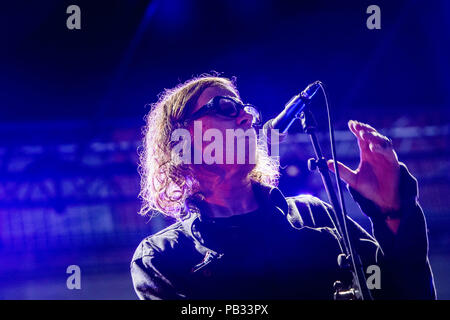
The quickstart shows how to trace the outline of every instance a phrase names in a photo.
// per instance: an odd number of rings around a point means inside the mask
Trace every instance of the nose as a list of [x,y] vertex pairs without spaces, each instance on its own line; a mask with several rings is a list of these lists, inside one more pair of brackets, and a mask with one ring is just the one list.
[[253,116],[249,113],[242,109],[241,109],[237,118],[236,117],[236,122],[238,126],[245,126],[246,128],[250,128],[252,125],[253,120]]

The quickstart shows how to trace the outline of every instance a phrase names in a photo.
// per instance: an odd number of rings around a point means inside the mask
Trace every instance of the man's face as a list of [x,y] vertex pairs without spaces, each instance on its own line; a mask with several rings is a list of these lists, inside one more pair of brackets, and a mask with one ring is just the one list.
[[[197,128],[201,126],[203,137],[203,142],[201,147],[193,143],[193,149],[202,150],[203,158],[202,166],[209,166],[209,170],[219,169],[218,166],[231,170],[237,168],[250,172],[255,165],[256,153],[256,132],[252,125],[253,116],[244,110],[240,110],[237,117],[232,118],[215,113],[207,114],[197,119]],[[214,87],[209,87],[203,91],[198,99],[192,114],[200,109],[212,99],[217,96],[231,97],[240,100],[237,94],[231,88],[229,89]],[[216,141],[215,137],[219,134],[222,138],[222,143],[221,147],[223,151],[222,157],[216,151],[211,154],[215,157],[222,158],[222,163],[206,164],[205,160],[211,153],[211,145]],[[194,126],[194,122],[191,122],[189,129],[195,136]],[[208,138],[208,133],[214,136],[214,138]],[[214,145],[218,147],[218,142]]]

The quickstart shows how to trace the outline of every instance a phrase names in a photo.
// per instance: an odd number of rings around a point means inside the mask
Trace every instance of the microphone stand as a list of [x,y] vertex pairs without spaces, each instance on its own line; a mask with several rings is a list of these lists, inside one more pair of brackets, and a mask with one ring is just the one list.
[[335,290],[334,297],[335,300],[372,300],[371,293],[367,286],[366,279],[363,269],[360,257],[355,251],[352,245],[349,235],[345,218],[346,214],[342,209],[337,197],[330,178],[329,171],[326,160],[323,155],[315,133],[317,124],[310,110],[307,106],[301,114],[295,116],[301,120],[303,130],[309,135],[315,154],[315,158],[308,159],[308,167],[310,171],[318,170],[321,175],[325,189],[334,213],[337,232],[341,236],[343,244],[343,253],[338,256],[338,263],[341,269],[351,271],[353,280],[351,285],[347,287],[339,281],[336,281],[333,286]]

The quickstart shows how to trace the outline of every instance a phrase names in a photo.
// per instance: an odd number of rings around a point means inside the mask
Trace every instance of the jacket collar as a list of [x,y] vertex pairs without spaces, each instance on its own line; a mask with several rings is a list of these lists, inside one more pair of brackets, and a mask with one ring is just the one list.
[[[256,197],[261,207],[266,208],[273,208],[285,216],[288,214],[288,204],[284,195],[278,188],[266,186],[255,182],[252,186]],[[204,241],[199,231],[199,224],[208,219],[206,215],[202,215],[200,208],[202,203],[190,202],[187,206],[186,215],[181,222],[184,229],[195,239],[200,242],[200,244],[204,245]]]

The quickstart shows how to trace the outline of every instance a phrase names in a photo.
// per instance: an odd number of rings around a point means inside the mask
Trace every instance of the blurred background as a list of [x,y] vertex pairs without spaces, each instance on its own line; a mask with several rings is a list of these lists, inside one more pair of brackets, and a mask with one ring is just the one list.
[[[243,99],[260,107],[266,121],[280,112],[287,101],[313,81],[320,80],[327,85],[336,130],[337,150],[340,160],[355,169],[359,159],[357,144],[347,128],[347,121],[353,119],[368,123],[392,138],[399,157],[419,180],[421,204],[427,217],[430,241],[430,257],[439,299],[450,299],[450,196],[450,108],[450,0],[347,1],[296,1],[247,0],[208,1],[204,0],[126,1],[28,1],[3,2],[0,24],[1,43],[0,104],[0,299],[136,299],[129,271],[130,260],[141,239],[174,222],[162,217],[150,219],[139,216],[137,150],[141,143],[143,118],[161,91],[202,73],[216,71],[227,77],[235,76]],[[308,138],[296,123],[288,140],[281,148],[282,174],[280,188],[287,196],[308,193],[327,200],[318,174],[308,172],[306,162],[313,154]],[[327,148],[325,107],[319,94],[313,103],[323,149]],[[66,8],[74,3],[81,8],[81,30],[68,30]],[[381,8],[381,30],[368,30],[366,8],[374,3]],[[68,290],[66,268],[73,264],[81,267],[81,290]],[[347,195],[348,213],[369,230],[371,225]]]

